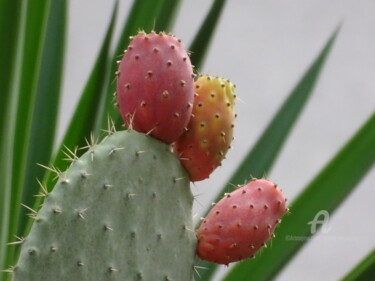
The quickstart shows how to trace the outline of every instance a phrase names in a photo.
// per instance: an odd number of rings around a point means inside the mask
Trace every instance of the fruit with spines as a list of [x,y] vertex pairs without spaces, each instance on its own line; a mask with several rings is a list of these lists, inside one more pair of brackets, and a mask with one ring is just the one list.
[[196,232],[198,240],[197,250],[197,254],[201,259],[220,264],[227,264],[252,257],[261,247],[265,247],[267,242],[273,235],[275,229],[284,214],[287,210],[286,205],[286,199],[279,188],[273,183],[265,179],[254,180],[230,193],[225,194],[223,198],[215,204],[206,217],[202,221]]
[[132,38],[124,55],[119,64],[117,75],[117,102],[121,115],[127,126],[137,131],[149,134],[154,137],[167,143],[172,143],[182,134],[191,117],[192,107],[194,96],[194,81],[193,68],[188,54],[180,40],[174,36],[161,33],[152,32],[148,34],[141,32]]
[[235,88],[233,84],[227,80],[221,78],[204,75],[199,77],[195,82],[195,95],[192,116],[188,125],[185,131],[182,135],[174,144],[174,152],[181,160],[182,164],[188,171],[191,181],[200,181],[208,178],[213,171],[220,165],[231,145],[233,138],[233,133],[234,121],[236,116],[234,112],[235,96]]

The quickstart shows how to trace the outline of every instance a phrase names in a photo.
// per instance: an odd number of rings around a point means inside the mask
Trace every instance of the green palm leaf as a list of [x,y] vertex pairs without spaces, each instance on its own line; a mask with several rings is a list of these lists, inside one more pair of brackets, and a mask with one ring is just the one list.
[[372,280],[375,275],[375,249],[373,249],[370,253],[353,268],[342,280],[343,281],[349,281]]
[[[16,54],[18,37],[19,21],[21,10],[21,5],[22,1],[18,0],[11,1],[5,0],[0,0],[0,44],[1,48],[0,57],[0,93],[1,91],[0,100],[0,128],[5,127],[6,114],[6,110],[10,94],[12,75],[14,68],[14,63]],[[0,146],[3,139],[4,138],[0,138]]]
[[[29,138],[29,147],[27,152],[25,168],[25,176],[23,182],[23,186],[22,203],[28,206],[33,206],[35,199],[35,194],[37,194],[39,187],[35,179],[43,177],[44,170],[37,166],[36,163],[48,163],[51,157],[55,138],[55,130],[59,105],[64,57],[66,30],[67,2],[64,0],[56,0],[51,2],[48,20],[45,40],[42,52],[40,71],[37,84],[36,94],[31,122],[31,126]],[[18,220],[20,220],[18,234],[23,233],[26,225],[26,210],[23,208]],[[17,206],[13,206],[13,212],[16,212]]]
[[215,30],[225,5],[226,0],[215,0],[212,5],[209,11],[200,27],[191,44],[189,48],[191,55],[190,57],[193,64],[199,72],[199,68],[201,68],[206,55]]
[[[64,161],[67,150],[65,147],[72,151],[76,148],[85,146],[85,139],[89,140],[91,132],[93,132],[95,125],[95,118],[92,117],[99,110],[103,93],[107,82],[106,78],[109,70],[108,67],[109,53],[118,6],[116,2],[113,11],[109,25],[107,29],[105,37],[92,70],[90,74],[68,127],[64,136],[62,142],[52,163],[52,166],[60,170],[65,170],[69,164],[68,161]],[[48,172],[45,180],[47,188],[52,188],[53,175]],[[83,151],[77,151],[77,156],[81,155]],[[44,164],[48,164],[45,162],[38,162]]]
[[[21,198],[26,165],[27,153],[30,143],[28,142],[31,131],[31,122],[38,84],[41,67],[42,54],[46,32],[46,25],[48,18],[50,2],[38,0],[36,1],[21,1],[19,7],[11,7],[17,10],[15,19],[20,21],[15,24],[19,27],[15,33],[14,50],[10,52],[12,61],[7,62],[10,68],[9,83],[6,87],[8,91],[5,95],[5,112],[1,129],[1,133],[4,137],[1,142],[0,153],[3,158],[0,165],[0,184],[2,187],[1,191],[0,208],[0,244],[3,245],[10,240],[15,233],[18,225],[18,219],[19,209],[13,210],[14,206],[19,206]],[[4,249],[2,247],[0,251],[0,264],[2,265],[7,257],[8,248]]]

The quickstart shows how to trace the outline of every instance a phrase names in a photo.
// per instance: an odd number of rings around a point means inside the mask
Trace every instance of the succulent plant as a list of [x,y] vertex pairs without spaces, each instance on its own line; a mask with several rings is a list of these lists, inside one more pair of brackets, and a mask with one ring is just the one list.
[[[0,281],[12,280],[65,280],[152,280],[191,280],[194,273],[196,280],[213,280],[219,266],[199,259],[195,255],[195,240],[191,208],[193,197],[189,189],[188,174],[169,146],[144,134],[124,130],[118,109],[112,105],[116,83],[112,83],[117,69],[117,61],[128,44],[130,35],[135,35],[140,30],[162,32],[171,32],[174,17],[179,7],[179,1],[134,1],[121,31],[115,49],[111,50],[118,6],[116,1],[113,14],[93,68],[60,146],[54,140],[63,68],[67,15],[67,1],[8,1],[4,0],[0,6],[0,131],[0,164],[0,266],[4,272],[0,274]],[[307,222],[321,210],[333,213],[375,163],[375,117],[374,112],[347,143],[289,205],[290,212],[276,229],[272,245],[254,258],[237,263],[229,268],[222,280],[269,280],[275,277],[313,235]],[[270,171],[284,143],[314,88],[339,31],[336,30],[280,108],[248,154],[243,153],[244,158],[228,182],[224,183],[216,201],[253,177],[261,178]],[[217,23],[224,8],[225,0],[215,0],[189,47],[191,63],[200,71]],[[349,272],[345,280],[369,280],[374,274],[375,254],[369,250],[369,255]],[[105,135],[101,130],[108,127],[107,137],[97,144],[96,139]],[[307,238],[293,241],[286,240],[291,236]],[[72,275],[62,277],[67,268]],[[79,149],[85,146],[89,149],[86,153]],[[285,189],[289,188],[286,183],[279,183]],[[257,103],[255,94],[251,103]],[[43,170],[37,163],[49,168]],[[143,211],[149,207],[146,217]],[[173,212],[167,208],[172,204]]]

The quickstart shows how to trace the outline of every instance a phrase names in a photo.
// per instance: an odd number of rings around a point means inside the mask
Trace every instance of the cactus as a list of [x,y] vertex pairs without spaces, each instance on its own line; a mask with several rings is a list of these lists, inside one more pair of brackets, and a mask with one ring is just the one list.
[[217,77],[207,76],[200,76],[195,83],[196,91],[196,95],[194,101],[192,117],[184,134],[178,139],[174,145],[174,151],[181,159],[183,165],[188,171],[191,181],[199,181],[208,178],[211,173],[220,165],[230,147],[233,137],[233,131],[235,115],[234,110],[235,97],[234,90],[234,85],[228,81]]
[[[67,1],[24,1],[8,1],[9,5],[2,6],[3,43],[4,71],[1,95],[0,126],[2,131],[0,141],[1,168],[0,185],[0,270],[10,275],[0,273],[0,281],[8,281],[12,276],[16,280],[56,280],[56,273],[65,275],[57,280],[135,280],[139,279],[190,280],[192,267],[189,263],[194,257],[193,245],[182,249],[183,253],[175,251],[178,236],[174,233],[167,250],[176,259],[172,259],[164,250],[153,259],[158,242],[152,244],[145,238],[140,243],[136,231],[125,232],[121,237],[114,226],[102,223],[107,214],[119,215],[122,206],[116,210],[112,205],[120,200],[121,196],[105,199],[115,185],[108,183],[101,185],[104,197],[98,197],[98,205],[90,201],[97,192],[100,181],[91,180],[97,175],[124,174],[120,168],[95,162],[100,154],[96,149],[103,144],[90,148],[90,152],[80,159],[72,154],[73,166],[78,167],[83,160],[100,172],[94,173],[78,173],[79,180],[92,182],[91,188],[85,185],[72,189],[68,189],[79,181],[66,176],[71,172],[59,173],[67,167],[61,162],[62,146],[52,154],[52,147],[57,147],[54,136],[63,66]],[[291,204],[292,212],[277,230],[272,249],[266,250],[254,260],[241,262],[229,268],[224,280],[272,280],[313,234],[307,222],[320,210],[334,211],[371,167],[375,160],[373,151],[375,117],[373,113],[369,120]],[[111,39],[119,1],[115,1],[114,12],[101,48],[69,127],[65,134],[63,144],[71,148],[82,146],[82,140],[92,131],[97,135],[105,122],[107,114],[113,118],[117,129],[121,126],[120,118],[111,106],[115,83],[111,83],[121,53],[129,35],[140,29],[173,30],[171,26],[179,1],[134,1],[117,43]],[[220,194],[247,180],[250,174],[257,177],[269,174],[286,139],[311,94],[338,33],[338,28],[332,35],[324,48],[289,96],[231,178],[222,188]],[[212,6],[190,46],[192,62],[200,69],[225,1],[213,1]],[[31,211],[35,222],[30,235],[20,202],[39,210],[40,201],[34,199],[37,183],[34,178],[43,179],[47,186],[52,188],[50,173],[40,173],[34,163],[53,163],[60,180],[56,187],[49,195],[47,189],[41,192],[46,197],[45,204],[39,212]],[[123,224],[137,223],[151,209],[150,216],[155,217],[158,212],[148,205],[143,205],[129,209],[118,223]],[[163,200],[165,217],[169,222],[143,224],[144,236],[155,241],[155,237],[148,233],[149,226],[159,226],[167,233],[176,226],[176,220],[169,213],[167,202]],[[217,266],[211,263],[198,260],[200,268],[206,268],[196,274],[196,280],[212,280]],[[106,246],[112,247],[112,251],[101,251],[97,225],[109,237],[116,237],[116,242],[110,239]],[[357,267],[370,278],[375,259],[373,254]],[[136,155],[134,163],[154,149],[152,144],[151,149],[137,150],[135,145],[130,148]],[[147,191],[154,190],[154,182],[145,181],[146,185],[138,186],[137,190]],[[170,273],[177,266],[186,269],[187,276],[177,276]],[[150,129],[143,132],[157,137],[156,123],[151,123]],[[152,193],[150,197],[142,197],[143,203],[153,203],[158,197]],[[176,194],[176,200],[191,200],[191,194]],[[162,135],[158,137],[169,144],[177,136]],[[56,208],[50,202],[69,204],[78,205],[65,208]],[[23,244],[20,261],[16,262],[19,251],[17,246],[5,246],[11,244]],[[221,32],[225,41],[238,43],[240,38],[234,34],[233,41]],[[110,149],[106,156],[122,153],[125,149]],[[128,192],[126,197],[129,201],[138,199],[137,194]],[[306,240],[290,241],[286,237],[298,237],[305,234]],[[258,102],[254,91],[249,91],[252,105]],[[66,218],[63,225],[52,223],[55,218]],[[246,67],[240,72],[246,76],[245,85],[250,78]],[[83,239],[77,232],[79,227],[87,232]],[[127,124],[131,126],[136,115],[133,111]],[[145,171],[135,164],[137,174]],[[79,189],[84,190],[77,196],[72,195]],[[101,206],[102,212],[90,213]],[[130,212],[139,214],[137,218],[130,216]],[[220,64],[223,52],[218,50]],[[164,162],[158,166],[161,170],[165,169]],[[165,145],[160,147],[163,151],[170,149]],[[242,58],[250,52],[240,52]],[[139,106],[148,106],[140,100]],[[15,235],[20,241],[12,242]],[[128,257],[135,252],[134,246],[138,252],[132,257]],[[56,246],[51,245],[51,240],[56,241]],[[354,280],[352,273],[347,280]],[[363,276],[356,270],[355,276]],[[50,230],[42,232],[47,225]],[[62,193],[70,194],[65,198]],[[123,259],[114,259],[122,255]],[[164,237],[157,234],[157,239]],[[164,173],[158,170],[155,174]],[[110,142],[111,137],[104,141]],[[174,178],[176,182],[182,179]],[[170,198],[170,193],[164,192]]]
[[[221,162],[230,146],[232,140],[235,115],[233,110],[235,97],[233,84],[224,79],[208,76],[200,76],[194,84],[196,90],[194,105],[190,102],[191,86],[191,66],[185,51],[178,40],[163,33],[140,33],[131,42],[127,53],[120,62],[117,87],[120,112],[130,129],[116,133],[112,125],[108,131],[109,135],[98,146],[94,140],[87,145],[88,151],[79,158],[70,149],[67,154],[72,163],[66,172],[56,171],[59,180],[50,194],[45,187],[41,193],[45,198],[43,206],[38,212],[31,210],[35,223],[26,239],[21,239],[22,247],[19,261],[12,270],[14,281],[29,280],[95,280],[99,279],[128,280],[192,280],[196,253],[203,259],[221,264],[226,264],[249,257],[268,241],[285,209],[285,199],[275,185],[265,180],[254,181],[228,195],[214,207],[195,234],[191,214],[193,198],[189,185],[190,181],[206,179]],[[173,150],[169,143],[174,141],[185,128],[185,133],[174,143]],[[249,213],[249,205],[257,210]]]
[[287,210],[285,204],[286,200],[281,191],[275,184],[265,179],[254,180],[230,193],[227,193],[211,210],[203,220],[197,232],[198,240],[197,253],[202,259],[221,264],[227,264],[247,258],[253,257],[256,252],[262,247],[265,247],[267,242],[273,235],[273,233],[281,218]]
[[38,212],[33,214],[35,221],[30,233],[23,241],[20,258],[14,269],[13,281],[60,280],[192,280],[196,239],[193,230],[191,211],[193,198],[190,191],[188,177],[178,160],[164,143],[143,134],[129,130],[115,133],[107,137],[99,145],[90,145],[89,149],[81,158],[71,157],[73,162],[67,171],[63,173],[58,172],[59,179],[52,192],[48,194],[44,191],[45,198],[43,206]]
[[116,96],[121,115],[127,125],[140,132],[147,133],[167,143],[173,143],[183,132],[190,119],[194,94],[193,75],[192,66],[189,57],[180,40],[173,36],[162,33],[157,34],[153,32],[148,34],[142,32],[133,37],[119,65]]
[[[115,133],[114,126],[109,126],[108,135],[98,146],[94,140],[87,145],[88,151],[79,158],[68,149],[68,157],[73,162],[65,173],[55,170],[59,179],[51,193],[44,188],[42,194],[45,198],[43,206],[38,212],[31,210],[35,222],[27,239],[21,239],[22,247],[19,261],[12,270],[14,281],[29,280],[95,280],[99,279],[128,280],[192,280],[196,253],[203,259],[221,264],[226,264],[249,257],[268,240],[285,209],[285,199],[273,184],[265,180],[255,181],[229,194],[214,207],[195,234],[191,214],[193,198],[188,183],[207,178],[224,158],[233,138],[235,93],[233,84],[227,80],[210,76],[201,76],[193,83],[192,67],[186,52],[177,38],[164,34],[140,33],[133,38],[119,66],[117,85],[117,95],[120,113],[130,129]],[[195,84],[196,92],[193,105],[193,88]],[[249,213],[249,205],[257,210]],[[168,143],[175,142],[172,148]]]

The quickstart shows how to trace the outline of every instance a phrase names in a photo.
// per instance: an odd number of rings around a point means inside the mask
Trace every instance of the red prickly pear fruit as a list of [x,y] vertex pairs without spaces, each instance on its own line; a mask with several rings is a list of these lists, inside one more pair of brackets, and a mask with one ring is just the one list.
[[233,137],[234,120],[236,116],[234,112],[235,95],[234,92],[234,85],[227,80],[215,77],[207,76],[200,76],[195,83],[195,89],[196,93],[194,101],[192,116],[186,130],[180,138],[174,143],[174,153],[180,157],[182,164],[188,172],[191,181],[198,181],[206,179],[221,163],[230,147]]
[[267,241],[272,237],[275,229],[281,218],[287,210],[286,205],[286,200],[281,191],[274,183],[264,179],[254,180],[230,193],[225,195],[210,211],[207,216],[202,222],[196,233],[198,239],[197,254],[201,259],[220,264],[226,264],[248,258],[252,257],[261,247],[266,245]]
[[173,36],[162,33],[151,32],[150,34],[140,33],[133,37],[122,59],[119,64],[116,95],[120,113],[127,126],[142,133],[147,133],[156,138],[167,143],[172,143],[182,134],[190,119],[194,97],[194,81],[193,68],[188,55],[180,40]]

